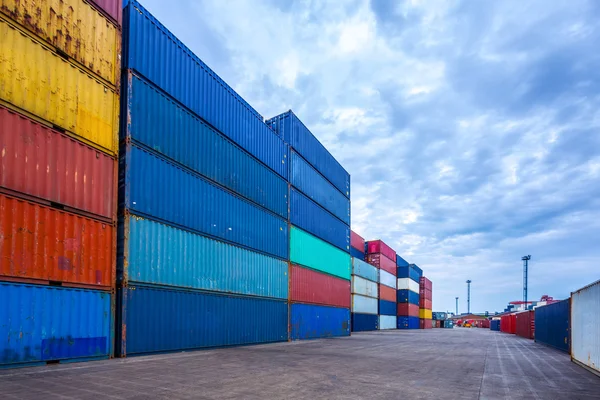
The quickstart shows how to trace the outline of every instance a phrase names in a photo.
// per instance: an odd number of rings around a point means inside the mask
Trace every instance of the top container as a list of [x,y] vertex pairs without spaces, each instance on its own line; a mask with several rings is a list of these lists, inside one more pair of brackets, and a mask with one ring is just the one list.
[[357,250],[358,250],[364,254],[365,248],[365,242],[364,238],[363,238],[355,232],[351,230],[351,237],[350,242],[351,240],[351,246]]
[[571,360],[585,367],[595,374],[600,375],[600,280],[571,294]]
[[[123,9],[122,0],[93,0],[93,2],[102,12],[108,16],[120,26],[122,25],[122,15]],[[125,0],[125,4],[129,1]]]
[[420,280],[420,288],[430,291],[432,291],[432,283],[429,279],[425,277],[421,277]]
[[399,267],[406,267],[410,264],[405,260],[400,256],[401,255],[396,254],[396,265]]
[[395,263],[396,261],[396,252],[390,247],[381,240],[376,240],[372,241],[367,241],[366,254],[381,253],[391,260]]
[[412,280],[417,283],[417,289],[419,286],[420,276],[417,270],[408,266],[401,266],[397,267],[397,277],[400,278],[409,278]]

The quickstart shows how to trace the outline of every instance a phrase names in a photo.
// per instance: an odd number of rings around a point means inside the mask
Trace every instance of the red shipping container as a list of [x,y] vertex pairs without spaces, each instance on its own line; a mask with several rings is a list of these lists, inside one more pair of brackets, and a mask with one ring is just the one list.
[[427,290],[432,291],[432,283],[429,279],[425,277],[421,277],[420,280],[420,288],[427,289]]
[[351,229],[351,246],[356,249],[364,253],[365,251],[365,240],[359,235],[353,231]]
[[290,279],[291,287],[291,301],[350,308],[351,300],[351,282],[346,280],[305,268],[293,265],[291,269],[291,275]]
[[501,317],[501,321],[500,328],[502,332],[511,334],[515,334],[516,332],[516,316],[513,314],[509,315],[504,315]]
[[419,317],[419,306],[414,304],[406,303],[397,303],[397,316],[408,316]]
[[387,301],[396,302],[396,289],[389,287],[385,285],[379,284],[379,299],[385,300]]
[[122,25],[122,0],[91,0],[101,12],[102,11],[105,15],[109,17],[120,26]]
[[420,295],[420,299],[423,299],[432,300],[432,291],[427,289],[420,288],[419,295]]
[[0,185],[19,197],[23,194],[45,200],[45,204],[57,203],[72,209],[104,217],[111,221],[116,220],[116,197],[117,167],[116,160],[78,141],[0,106],[0,148],[2,152],[0,159]]
[[420,299],[420,308],[430,310],[432,310],[432,301],[428,299]]
[[432,324],[432,320],[428,319],[420,319],[420,328],[423,329],[432,329],[433,325]]
[[389,259],[385,256],[380,253],[373,254],[368,254],[366,258],[366,262],[381,269],[386,271],[396,276],[397,272],[396,262]]
[[367,241],[367,254],[381,253],[387,257],[388,259],[393,260],[394,264],[396,263],[396,252],[390,247],[381,240],[377,240],[373,241]]
[[515,314],[515,334],[521,337],[530,339],[534,339],[535,321],[535,314],[533,310],[523,312]]
[[46,284],[54,282],[63,283],[67,286],[92,287],[96,289],[109,289],[114,286],[116,257],[115,250],[116,241],[115,230],[112,225],[0,194],[0,275],[0,279],[13,281]]

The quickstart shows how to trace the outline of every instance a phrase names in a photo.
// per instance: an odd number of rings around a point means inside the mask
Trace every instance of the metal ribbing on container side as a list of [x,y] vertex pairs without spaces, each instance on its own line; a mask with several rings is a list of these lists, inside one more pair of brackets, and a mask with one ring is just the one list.
[[352,332],[370,331],[374,331],[378,329],[378,325],[379,319],[378,315],[374,314],[368,314],[354,313],[354,311],[351,315],[351,326]]
[[361,295],[369,297],[378,298],[378,287],[377,283],[368,280],[356,275],[352,275],[352,293]]
[[290,323],[291,327],[290,336],[291,340],[299,340],[312,339],[350,335],[350,310],[346,308],[341,308],[324,306],[307,304],[291,304],[290,309]]
[[346,280],[298,266],[292,265],[290,276],[290,300],[294,302],[316,304],[350,308],[350,282]]
[[575,362],[600,376],[600,280],[575,292],[571,293],[571,359]]
[[379,282],[379,271],[376,267],[371,265],[360,259],[353,257],[352,260],[352,274],[357,275],[361,277],[369,280],[373,282]]
[[[555,303],[535,308],[535,322],[536,326],[535,337],[535,341],[555,348],[564,352],[570,353],[570,299],[566,299]],[[499,323],[498,326],[496,330],[500,330]]]
[[379,315],[379,321],[378,326],[380,330],[384,330],[397,329],[397,321],[396,316],[386,315]]
[[352,294],[352,312],[364,314],[378,314],[378,299],[364,296],[356,294]]
[[380,299],[378,302],[378,310],[379,308],[378,314],[381,315],[391,315],[396,316],[397,312],[396,303],[395,301],[389,301]]
[[421,304],[420,303],[420,297],[418,293],[413,292],[409,290],[397,290],[397,303],[409,303],[417,305]]
[[396,277],[390,273],[384,270],[380,270],[379,273],[379,283],[380,283],[394,289],[396,289]]
[[420,329],[420,320],[418,316],[417,317],[409,316],[398,316],[397,319],[397,328],[400,329]]

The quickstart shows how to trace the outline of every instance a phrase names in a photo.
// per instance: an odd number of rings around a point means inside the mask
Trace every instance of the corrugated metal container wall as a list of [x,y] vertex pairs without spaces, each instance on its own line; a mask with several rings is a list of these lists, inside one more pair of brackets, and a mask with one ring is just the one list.
[[351,313],[352,327],[352,332],[370,331],[374,331],[378,329],[379,315],[367,314]]
[[276,132],[300,154],[331,183],[348,198],[350,198],[350,176],[341,165],[306,127],[291,110],[266,121],[267,124]]
[[571,359],[578,364],[585,367],[595,374],[600,375],[600,280],[571,294]]
[[350,281],[342,279],[297,266],[291,266],[290,286],[291,286],[290,300],[296,302],[309,303],[334,306],[348,308],[350,308]]
[[358,250],[351,246],[350,249],[350,255],[355,258],[362,260],[364,259],[364,253],[359,250]]
[[381,253],[389,259],[394,262],[394,266],[396,262],[396,252],[390,247],[381,240],[377,240],[373,241],[366,241],[366,250],[367,254]]
[[174,227],[133,215],[127,214],[119,220],[119,250],[118,267],[120,284],[126,284],[132,281],[142,283],[174,286],[285,299],[288,299],[288,263],[284,261]]
[[408,267],[409,265],[409,263],[400,256],[401,255],[396,254],[396,263],[397,267]]
[[356,313],[367,314],[378,314],[378,299],[374,298],[367,297],[355,294],[352,294],[352,312]]
[[[385,285],[394,289],[396,289],[396,277],[388,272],[384,270],[380,270],[379,273],[379,283]],[[395,295],[394,293],[394,297],[395,299]]]
[[398,278],[397,281],[397,289],[400,290],[408,290],[412,291],[416,293],[419,293],[419,284],[411,279],[409,278]]
[[425,277],[421,277],[420,280],[420,286],[421,288],[426,290],[427,291],[432,291],[432,281]]
[[[288,215],[288,185],[285,180],[231,141],[164,94],[152,84],[129,72],[127,76],[127,92],[122,94],[124,108],[122,113],[128,117],[122,120],[121,138],[127,138],[145,145],[171,159],[176,161],[261,206],[266,208],[287,219]],[[286,158],[285,152],[288,148],[282,147],[280,158]]]
[[270,168],[286,179],[288,178],[288,158],[281,159],[281,155],[286,153],[285,144],[263,121],[262,117],[228,85],[136,1],[130,0],[124,10],[123,39],[123,65],[138,72],[246,150]]
[[408,290],[397,290],[397,303],[407,303],[414,304],[418,306],[420,302],[420,299],[418,294]]
[[407,303],[397,303],[397,316],[412,316],[418,318],[419,318],[419,306],[415,304]]
[[379,318],[379,329],[382,330],[397,329],[397,320],[396,316],[384,315],[380,315]]
[[422,300],[424,299],[431,300],[432,300],[432,292],[431,290],[423,289],[421,286],[419,290],[419,295]]
[[419,318],[422,319],[427,319],[431,320],[432,318],[432,311],[429,309],[420,309],[419,312]]
[[114,159],[78,141],[0,106],[0,147],[2,151],[0,162],[0,186],[18,192],[79,210],[95,214],[113,220],[117,214],[115,202],[117,165]]
[[290,329],[290,340],[296,340],[315,339],[320,338],[346,336],[350,336],[350,310],[346,308],[342,308],[304,304],[291,304]]
[[492,320],[490,324],[490,329],[493,331],[500,331],[500,320]]
[[375,266],[391,274],[396,274],[396,267],[395,262],[392,261],[385,256],[380,253],[376,253],[374,254],[368,254],[366,257],[366,261],[370,264]]
[[400,329],[419,329],[420,327],[420,320],[418,317],[408,316],[398,316],[397,319],[397,328]]
[[351,246],[355,249],[362,253],[364,256],[365,246],[365,242],[364,238],[363,238],[355,232],[351,230]]
[[0,282],[0,339],[3,344],[0,348],[0,367],[15,367],[60,360],[81,361],[92,358],[107,358],[112,352],[112,326],[111,295],[105,292],[90,290],[74,289]]
[[377,283],[367,280],[358,276],[354,275],[352,278],[352,293],[354,293],[369,297],[378,298],[378,287]]
[[420,319],[420,329],[432,329],[432,320],[428,319]]
[[349,254],[307,233],[296,227],[292,226],[290,232],[290,262],[304,266],[349,280],[351,276],[351,259]]
[[515,329],[516,335],[525,338],[530,339],[534,339],[534,318],[535,316],[534,311],[524,311],[526,312],[516,313],[516,324]]
[[396,289],[385,285],[380,284],[378,285],[379,293],[379,298],[385,300],[392,302],[396,301]]
[[378,302],[378,310],[379,308],[378,314],[381,315],[391,315],[396,316],[397,312],[397,310],[396,303],[392,301],[380,300]]
[[237,296],[186,290],[135,285],[118,290],[117,351],[118,356],[148,353],[176,351],[190,349],[283,341],[287,340],[288,308],[287,302],[279,300]]
[[379,272],[377,268],[357,258],[352,258],[352,273],[359,276],[374,282],[378,282],[378,276]]
[[570,352],[570,298],[562,301],[541,307],[535,308],[535,322],[536,326],[535,341],[555,348],[568,353]]
[[419,278],[423,276],[423,270],[420,268],[415,264],[409,264],[409,267],[417,271]]
[[291,156],[290,183],[311,199],[333,214],[347,225],[350,226],[350,201],[329,182],[316,170],[300,156],[296,152],[292,151]]
[[407,266],[401,266],[397,268],[397,277],[400,278],[409,278],[414,281],[415,281],[417,290],[415,291],[418,292],[419,290],[419,282],[420,276],[417,270],[413,268],[411,268]]
[[350,250],[350,231],[349,227],[327,211],[295,189],[290,187],[290,222],[295,225],[317,237],[330,243],[346,252]]
[[113,155],[118,151],[117,136],[119,100],[115,91],[86,72],[63,58],[37,39],[8,22],[5,18],[0,16],[0,75],[1,99],[76,135],[93,145],[100,148]]
[[432,308],[432,301],[433,300],[420,298],[419,301],[419,305],[422,307],[420,308],[431,310]]
[[125,202],[122,206],[137,213],[158,218],[221,239],[235,243],[285,259],[288,254],[288,229],[286,221],[223,189],[211,183],[203,177],[194,174],[162,159],[158,156],[133,145],[128,145],[120,160],[120,188],[124,193],[120,197]]
[[[122,23],[122,0],[93,0],[93,3],[106,14],[110,17],[120,26]],[[129,0],[125,0],[126,3]]]
[[120,48],[121,36],[119,29],[89,4],[82,0],[47,0],[40,2],[34,2],[15,0],[1,0],[0,11],[41,39],[51,45],[107,81],[114,87],[118,87],[119,83],[121,50]]
[[115,250],[113,246],[114,228],[110,225],[84,217],[10,197],[0,194],[0,269],[0,276],[4,279],[10,278],[19,280],[36,281],[59,281],[69,285],[84,285],[107,289],[113,286],[115,277]]

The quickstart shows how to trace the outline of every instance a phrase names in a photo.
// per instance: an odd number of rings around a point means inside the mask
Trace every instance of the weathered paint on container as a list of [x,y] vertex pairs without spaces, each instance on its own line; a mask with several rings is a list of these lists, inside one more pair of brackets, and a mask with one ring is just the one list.
[[352,274],[357,275],[373,282],[378,282],[379,278],[378,279],[379,270],[375,267],[357,258],[352,258]]
[[396,277],[383,269],[379,271],[379,283],[385,285],[394,289],[396,289]]
[[411,279],[409,278],[398,278],[397,281],[397,287],[395,287],[399,290],[409,290],[416,293],[419,293],[419,284]]
[[419,318],[419,306],[415,304],[407,303],[397,303],[397,316],[410,316],[414,317]]
[[422,319],[427,319],[431,320],[432,318],[432,312],[430,309],[426,309],[420,308],[419,313],[419,318]]
[[431,292],[432,290],[432,283],[429,279],[425,277],[421,277],[420,280],[420,288],[423,289],[427,290]]
[[113,88],[97,79],[86,71],[53,52],[50,47],[14,25],[2,16],[0,16],[0,85],[0,99],[75,135],[112,155],[116,155],[118,150],[117,135],[118,126],[119,98]]
[[28,366],[53,361],[82,361],[93,358],[108,358],[112,353],[112,327],[111,294],[101,291],[54,287],[5,282],[0,282],[0,338],[2,344],[0,348],[0,368]]
[[396,254],[396,263],[397,267],[408,267],[409,265],[409,263],[400,256],[401,255]]
[[[126,89],[122,95],[124,116],[120,133],[121,138],[132,140],[147,147],[221,185],[249,200],[287,219],[288,215],[288,183],[281,177],[229,139],[162,92],[151,83],[129,71],[126,76]],[[280,158],[287,158],[286,154],[287,148],[282,145]]]
[[4,280],[10,279],[20,281],[45,283],[56,282],[67,285],[81,285],[109,289],[114,286],[115,268],[115,246],[114,242],[115,234],[113,226],[88,218],[0,194],[0,278]]
[[46,42],[108,82],[115,88],[119,85],[121,51],[120,46],[121,39],[120,30],[97,10],[88,3],[82,0],[47,0],[40,2],[35,2],[15,0],[1,0],[0,11],[42,40]]
[[[535,340],[536,343],[541,343],[561,351],[570,353],[570,298],[566,300],[535,308],[535,325],[536,323]],[[492,330],[500,330],[499,323],[497,328]]]
[[357,258],[361,260],[364,260],[364,253],[359,250],[358,250],[351,246],[350,249],[350,255],[355,258]]
[[351,278],[351,259],[349,254],[326,242],[292,225],[290,232],[290,262],[307,267],[339,277],[348,280]]
[[[92,0],[95,6],[117,23],[118,27],[122,24],[123,0]],[[125,3],[129,0],[124,0]]]
[[378,310],[379,308],[378,314],[381,315],[391,315],[396,316],[397,312],[396,302],[395,301],[391,301],[381,300],[381,298],[378,302]]
[[379,318],[378,326],[380,330],[384,330],[397,329],[397,320],[396,316],[386,315],[380,315]]
[[352,313],[351,316],[352,332],[370,331],[374,331],[378,329],[379,316],[374,314],[368,314]]
[[290,110],[266,121],[269,126],[293,148],[341,192],[348,198],[350,198],[350,176],[341,165],[308,129],[293,112]]
[[294,302],[316,304],[350,308],[350,281],[308,269],[293,265],[291,268],[290,285],[290,300]]
[[363,296],[356,294],[352,294],[352,312],[356,313],[367,314],[373,314],[378,315],[378,299],[374,298]]
[[351,231],[351,246],[355,249],[362,253],[364,256],[365,246],[365,239],[360,236],[360,235],[353,231]]
[[158,222],[126,213],[119,221],[119,250],[117,267],[120,286],[135,282],[206,290],[283,299],[288,299],[288,265],[285,261]]
[[571,293],[571,360],[586,368],[595,374],[600,375],[600,280],[575,292]]
[[0,106],[0,147],[2,155],[0,159],[0,187],[45,200],[48,206],[52,202],[114,220],[116,216],[116,184],[117,164],[114,159],[74,139]]
[[297,303],[290,306],[290,340],[302,340],[346,336],[350,336],[350,310],[346,308],[341,308],[318,305]]
[[290,182],[293,186],[334,215],[348,226],[350,225],[350,200],[346,197],[307,162],[300,156],[292,150],[291,155]]
[[120,199],[123,203],[122,207],[136,214],[153,217],[194,231],[237,244],[287,260],[288,250],[288,226],[286,220],[273,214],[193,173],[165,160],[155,153],[141,148],[133,144],[129,144],[121,155],[120,162]]
[[346,252],[350,250],[350,228],[326,210],[294,188],[290,188],[290,222],[295,225],[317,237],[333,245]]
[[397,328],[400,329],[420,329],[420,320],[418,317],[410,316],[398,316],[397,319]]
[[161,352],[167,352],[215,347],[274,342],[287,340],[288,312],[288,303],[282,300],[237,296],[228,294],[138,285],[118,289],[117,316],[117,355],[123,357],[127,355]]
[[372,241],[366,241],[366,253],[368,254],[381,253],[386,256],[389,260],[393,261],[395,266],[396,260],[396,252],[389,246],[381,240],[376,240]]
[[396,298],[396,289],[385,285],[380,284],[378,285],[379,295],[379,299],[388,300],[386,301],[394,302]]
[[397,277],[400,278],[409,278],[415,282],[417,286],[417,293],[419,290],[419,282],[420,276],[417,270],[408,266],[400,266],[398,267],[397,268]]
[[374,298],[378,298],[378,287],[377,283],[368,280],[356,275],[352,275],[352,293]]
[[516,326],[515,331],[516,335],[525,338],[530,339],[534,339],[535,325],[535,315],[533,310],[531,310],[516,314]]
[[394,275],[396,272],[396,266],[394,262],[385,256],[380,253],[373,253],[366,256],[366,260],[369,264],[373,265],[382,270]]
[[139,73],[232,140],[284,178],[288,179],[288,158],[281,159],[281,154],[285,154],[286,145],[264,122],[261,116],[239,95],[145,9],[136,1],[130,0],[124,9],[123,38],[123,52],[124,68],[133,69]]
[[407,303],[414,304],[418,306],[420,302],[420,298],[418,294],[408,290],[397,290],[397,303]]

